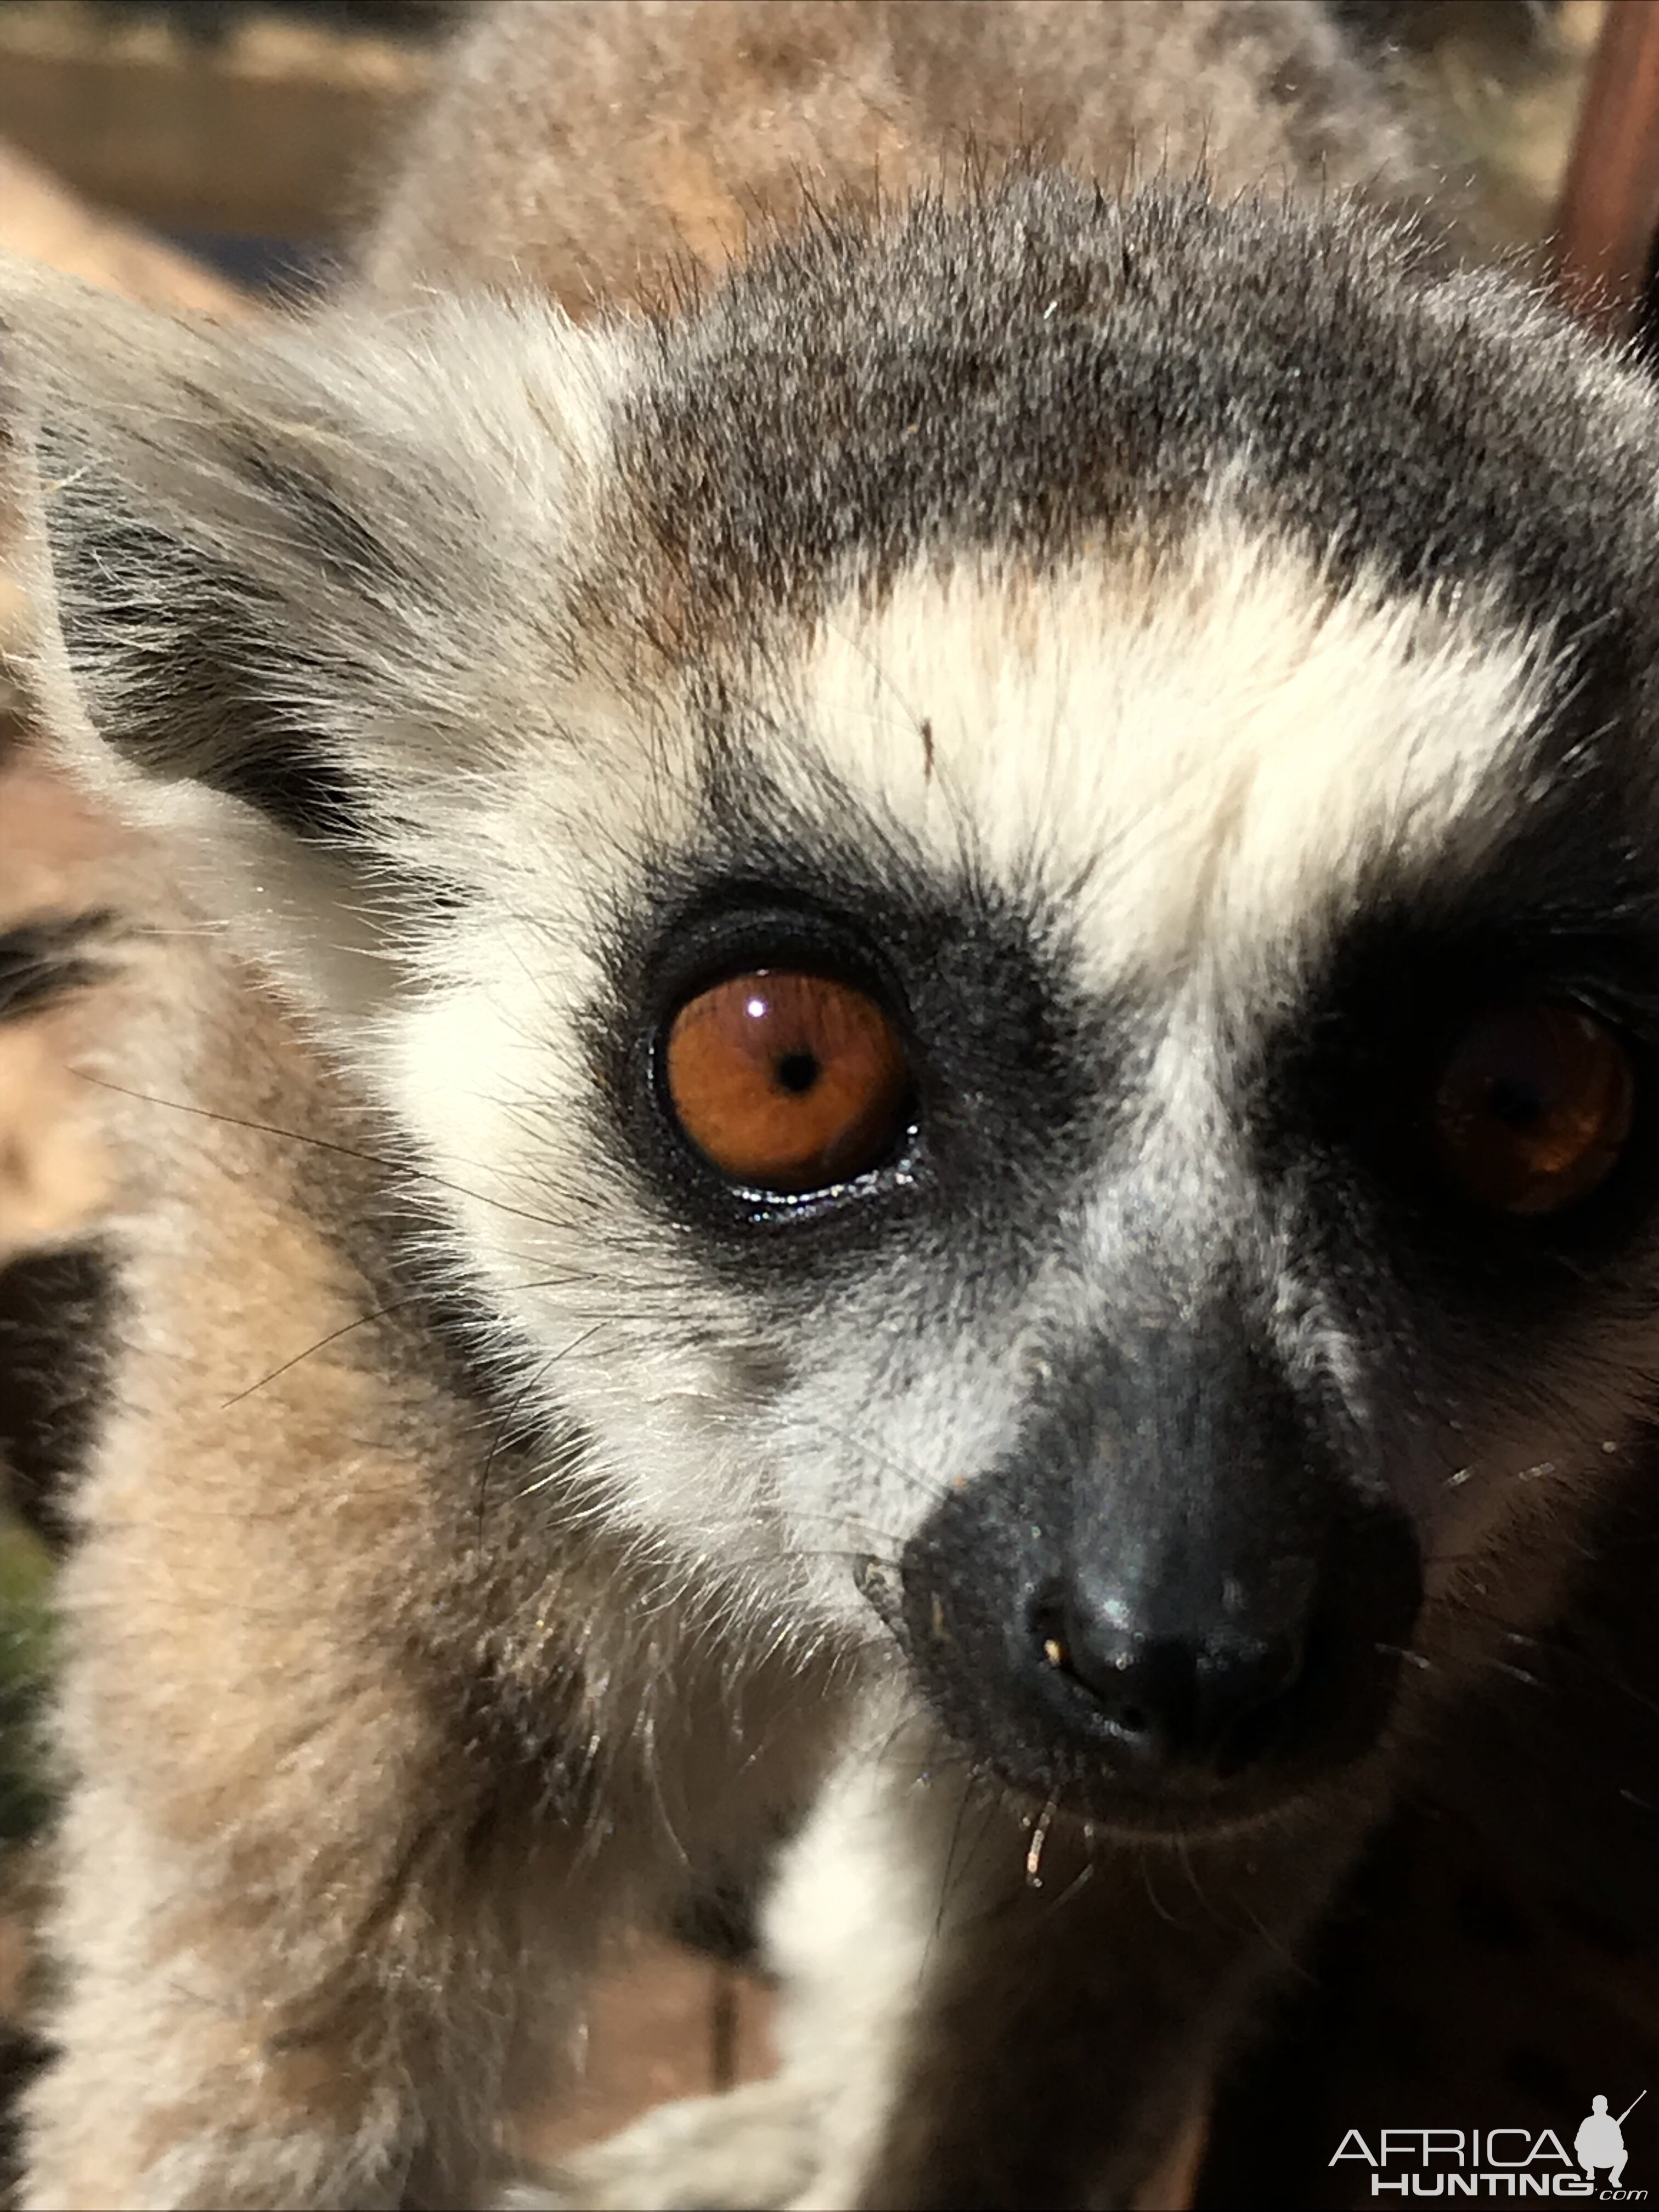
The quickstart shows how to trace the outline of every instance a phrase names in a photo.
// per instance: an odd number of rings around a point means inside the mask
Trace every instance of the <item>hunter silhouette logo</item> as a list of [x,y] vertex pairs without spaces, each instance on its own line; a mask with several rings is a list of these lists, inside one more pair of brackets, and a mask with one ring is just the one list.
[[1555,2130],[1508,2126],[1483,2129],[1388,2127],[1368,2137],[1358,2129],[1349,2129],[1328,2164],[1358,2162],[1369,2166],[1370,2197],[1465,2197],[1485,2202],[1528,2197],[1595,2198],[1604,2202],[1640,2203],[1649,2197],[1646,2188],[1623,2186],[1627,2153],[1622,2127],[1647,2093],[1644,2089],[1616,2117],[1608,2110],[1608,2097],[1598,2094],[1573,2137],[1571,2153]]
[[1607,2169],[1607,2185],[1614,2190],[1621,2188],[1626,2154],[1622,2132],[1623,2122],[1647,2093],[1644,2089],[1616,2119],[1607,2112],[1608,2100],[1603,2094],[1594,2096],[1592,2112],[1581,2123],[1574,2141],[1574,2154],[1587,2179],[1594,2180],[1600,2169]]

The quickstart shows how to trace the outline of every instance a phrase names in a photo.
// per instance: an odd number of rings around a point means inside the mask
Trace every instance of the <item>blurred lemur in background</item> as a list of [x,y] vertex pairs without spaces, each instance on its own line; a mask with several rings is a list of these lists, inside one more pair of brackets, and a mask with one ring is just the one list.
[[[45,633],[33,684],[52,740],[149,837],[64,958],[102,963],[95,1096],[118,1181],[100,1263],[100,1420],[64,1495],[63,1820],[51,2063],[27,2106],[28,2207],[596,2205],[1122,2207],[1146,2199],[1382,1825],[1495,1736],[1489,1705],[1595,1579],[1637,1486],[1659,1360],[1659,611],[1654,397],[1516,280],[1469,266],[1431,216],[1437,181],[1384,83],[1332,15],[1303,0],[613,5],[475,10],[349,275],[322,307],[251,332],[175,323],[25,270],[4,279],[4,377]],[[787,1831],[763,1918],[785,2001],[778,2078],[662,2114],[540,2184],[503,2172],[499,2115],[557,2073],[605,1943]]]

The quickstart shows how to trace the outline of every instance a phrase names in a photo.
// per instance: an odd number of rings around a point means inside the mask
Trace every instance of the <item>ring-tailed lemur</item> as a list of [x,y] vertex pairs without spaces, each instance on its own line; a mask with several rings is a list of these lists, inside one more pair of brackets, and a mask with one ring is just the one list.
[[1659,1376],[1659,859],[1652,738],[1658,421],[1648,388],[1516,282],[1461,267],[1376,209],[1418,189],[1409,138],[1322,9],[1306,4],[894,5],[507,7],[465,40],[351,278],[321,309],[255,332],[173,323],[49,280],[7,280],[8,354],[45,634],[35,683],[52,732],[156,841],[112,921],[99,1079],[122,1193],[111,1214],[112,1364],[99,1438],[67,1494],[58,2055],[29,2100],[28,2206],[455,2206],[488,2195],[498,2112],[555,2063],[606,1938],[805,1808],[768,1918],[792,1997],[779,2081],[657,2119],[562,2185],[578,2202],[893,2207],[1131,2203],[1426,1747],[1571,1592]]

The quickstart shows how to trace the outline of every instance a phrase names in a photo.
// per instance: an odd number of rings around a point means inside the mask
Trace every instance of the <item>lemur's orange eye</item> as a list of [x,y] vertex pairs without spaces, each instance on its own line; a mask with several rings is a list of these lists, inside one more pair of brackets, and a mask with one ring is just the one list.
[[1492,1209],[1524,1217],[1552,1213],[1588,1195],[1611,1171],[1632,1128],[1636,1082],[1630,1060],[1616,1037],[1586,1012],[1565,1000],[1542,999],[1489,1012],[1468,1030],[1449,1059],[1436,1096],[1436,1134],[1443,1164],[1468,1193]]
[[733,977],[690,999],[675,1016],[667,1037],[665,1071],[670,1097],[684,1133],[723,1176],[736,1183],[785,1195],[817,1190],[868,1170],[891,1151],[903,1128],[909,1087],[906,1058],[892,1024],[874,1000],[855,988],[821,975],[788,971],[759,971]]

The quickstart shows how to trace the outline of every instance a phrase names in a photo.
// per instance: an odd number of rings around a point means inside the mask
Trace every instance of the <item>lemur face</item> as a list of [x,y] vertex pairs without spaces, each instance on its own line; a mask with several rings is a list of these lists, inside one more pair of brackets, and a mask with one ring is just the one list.
[[[902,1674],[968,1758],[1019,1790],[1107,1823],[1177,1833],[1268,1813],[1387,1739],[1401,1676],[1500,1633],[1482,1582],[1521,1559],[1538,1591],[1653,1382],[1659,853],[1649,752],[1652,411],[1643,389],[1504,285],[1430,274],[1359,221],[1155,191],[1121,205],[1039,177],[951,212],[923,202],[875,234],[824,226],[660,327],[575,333],[536,308],[287,338],[259,361],[139,347],[152,410],[103,403],[68,338],[40,342],[56,587],[54,696],[241,884],[216,892],[335,1017],[337,1042],[394,1126],[505,1401],[564,1440],[529,1504],[544,1516],[599,1512],[718,1599],[734,1636],[843,1640]],[[369,913],[399,980],[365,994],[342,917]]]
[[[964,1750],[1017,1786],[1108,1823],[1182,1832],[1262,1812],[1371,1748],[1386,1728],[1421,1608],[1479,1602],[1459,1568],[1512,1542],[1535,1497],[1593,1480],[1645,1388],[1634,1286],[1652,1268],[1651,893],[1632,853],[1635,791],[1587,787],[1545,654],[1487,605],[1454,613],[1360,581],[1328,584],[1243,529],[1198,532],[1156,577],[916,574],[822,620],[815,647],[709,708],[703,812],[630,911],[591,1019],[610,1152],[685,1258],[688,1310],[742,1310],[768,1386],[726,1381],[715,1419],[743,1517],[810,1574],[815,1603],[856,1624],[861,1596]],[[624,1488],[642,1522],[662,1513],[662,1463],[636,1454]],[[693,1486],[682,1535],[713,1540]]]

